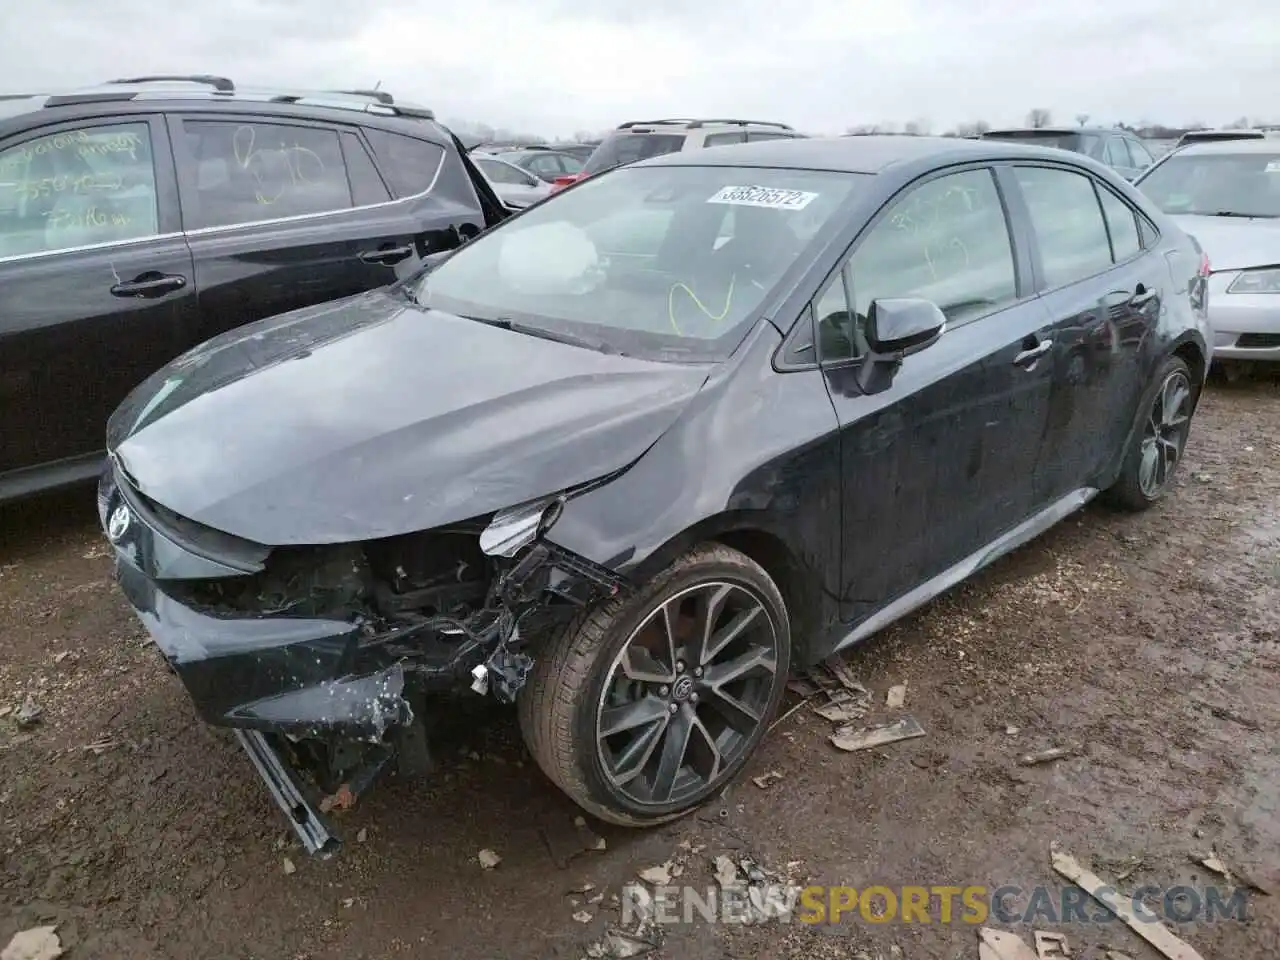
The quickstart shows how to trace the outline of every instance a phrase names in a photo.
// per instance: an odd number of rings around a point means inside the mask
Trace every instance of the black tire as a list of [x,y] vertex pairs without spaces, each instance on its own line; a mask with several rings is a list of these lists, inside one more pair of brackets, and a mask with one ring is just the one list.
[[[1194,382],[1187,364],[1178,356],[1170,356],[1162,364],[1143,398],[1138,419],[1129,442],[1117,481],[1106,492],[1107,500],[1119,508],[1135,512],[1145,510],[1162,498],[1170,487],[1178,466],[1181,462],[1190,428],[1198,387]],[[1165,468],[1153,487],[1144,471],[1144,456],[1149,456],[1148,448],[1152,442],[1154,420],[1165,417],[1166,392],[1171,382],[1183,383],[1186,389],[1184,419],[1174,435],[1162,435],[1163,440],[1173,440],[1176,446],[1176,455],[1170,464],[1165,458]],[[1163,457],[1167,448],[1157,439],[1157,456]]]
[[[519,722],[528,748],[545,774],[584,810],[605,821],[626,826],[646,826],[666,822],[687,814],[721,791],[740,771],[762,739],[784,693],[790,661],[790,621],[782,595],[766,571],[746,555],[720,544],[706,544],[689,551],[633,595],[588,608],[542,646],[518,701]],[[752,703],[759,703],[759,720],[750,736],[727,728],[718,735],[741,739],[706,785],[676,798],[640,800],[612,781],[605,765],[606,737],[597,725],[606,710],[605,698],[616,696],[619,682],[646,690],[636,697],[651,706],[660,689],[673,716],[651,718],[676,739],[676,721],[697,726],[700,743],[710,743],[720,720],[721,698],[703,688],[702,703],[695,692],[673,705],[679,683],[659,688],[622,677],[624,651],[646,636],[643,632],[672,622],[654,619],[669,600],[679,615],[708,593],[740,602],[742,609],[731,623],[746,618],[750,623],[725,650],[756,650],[753,638],[770,628],[776,650],[772,675],[732,682],[754,683]],[[677,767],[686,791],[693,789],[699,774],[691,763]],[[692,673],[679,653],[691,649],[670,640],[672,671],[679,659],[692,686]],[[732,608],[726,599],[717,613],[708,614],[714,628]],[[745,617],[753,601],[767,618],[767,624],[756,614]],[[651,752],[660,760],[667,734],[660,733],[661,741]],[[705,609],[717,610],[709,597]],[[709,679],[717,663],[706,667]],[[654,791],[661,777],[654,771]],[[642,775],[632,782],[647,783]]]

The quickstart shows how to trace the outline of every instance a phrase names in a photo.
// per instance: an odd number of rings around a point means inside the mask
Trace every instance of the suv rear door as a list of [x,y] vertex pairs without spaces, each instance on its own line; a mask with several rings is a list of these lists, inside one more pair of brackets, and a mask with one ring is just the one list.
[[[48,125],[12,135],[0,143],[0,412],[0,477],[14,470],[61,461],[69,482],[95,471],[108,416],[133,386],[177,354],[196,326],[196,292],[191,256],[180,230],[177,189],[167,134],[161,116],[133,114]],[[21,492],[19,478],[0,479],[0,498]]]
[[[170,114],[169,122],[177,159],[184,227],[194,259],[201,314],[200,333],[189,346],[246,322],[388,285],[415,268],[426,254],[453,247],[484,227],[473,189],[467,201],[440,201],[430,196],[451,153],[432,141],[344,124],[279,116],[218,113]],[[381,138],[372,144],[366,134]]]

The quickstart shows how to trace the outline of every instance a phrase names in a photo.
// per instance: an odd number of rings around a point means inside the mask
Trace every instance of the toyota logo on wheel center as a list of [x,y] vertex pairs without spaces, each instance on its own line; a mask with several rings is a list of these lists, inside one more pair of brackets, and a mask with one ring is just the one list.
[[673,699],[680,701],[686,700],[692,692],[694,687],[694,681],[692,677],[686,675],[679,678],[672,687],[672,695]]

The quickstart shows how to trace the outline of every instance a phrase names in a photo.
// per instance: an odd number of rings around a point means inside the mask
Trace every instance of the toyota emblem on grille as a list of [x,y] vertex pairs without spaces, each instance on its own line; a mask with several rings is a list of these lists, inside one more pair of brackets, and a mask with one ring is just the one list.
[[110,514],[107,525],[107,535],[111,542],[118,543],[128,530],[132,519],[129,508],[125,504],[120,504]]

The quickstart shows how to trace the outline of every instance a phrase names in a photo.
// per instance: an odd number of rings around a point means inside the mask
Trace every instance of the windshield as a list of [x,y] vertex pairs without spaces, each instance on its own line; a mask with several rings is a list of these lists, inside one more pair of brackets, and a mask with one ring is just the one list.
[[656,156],[680,151],[684,144],[685,134],[615,133],[606,138],[594,151],[584,165],[581,172],[589,176],[623,165]]
[[1274,153],[1253,152],[1233,154],[1217,153],[1174,155],[1155,167],[1137,186],[1166,213],[1176,215],[1228,215],[1258,217],[1280,217],[1280,148]]
[[765,298],[857,188],[866,175],[781,169],[658,166],[621,169],[586,181],[473,240],[416,281],[411,292],[420,304],[475,319],[540,330],[630,355],[669,360],[718,360],[729,355],[745,335],[746,327]]

